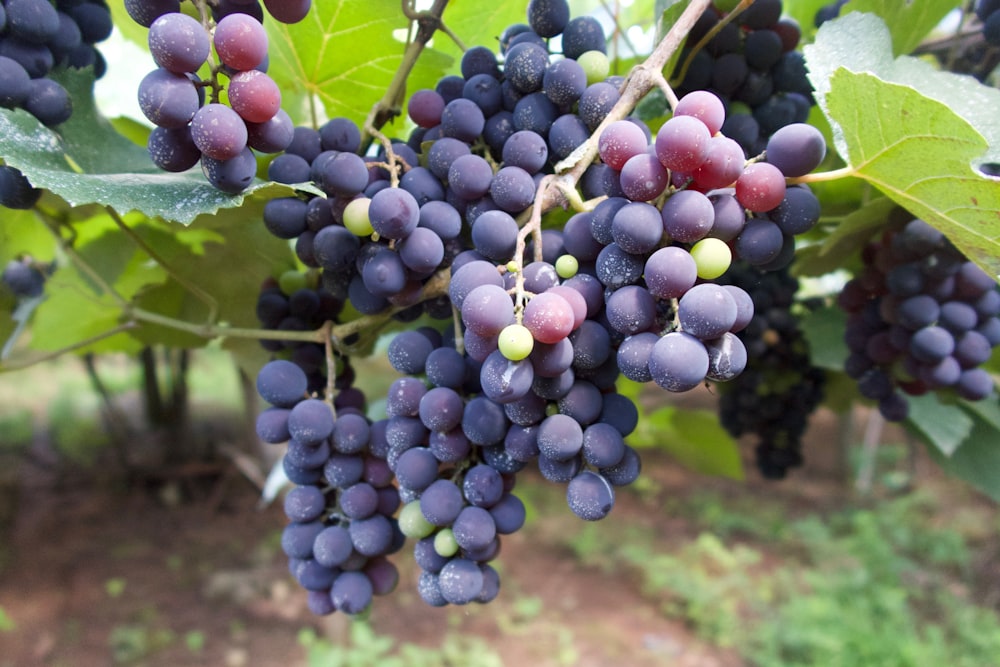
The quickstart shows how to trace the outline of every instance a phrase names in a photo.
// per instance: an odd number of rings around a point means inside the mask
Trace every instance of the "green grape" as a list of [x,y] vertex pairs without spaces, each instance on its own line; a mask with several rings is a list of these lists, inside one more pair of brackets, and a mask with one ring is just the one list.
[[564,279],[568,279],[576,275],[579,269],[579,264],[577,259],[569,254],[558,257],[555,264],[556,271],[559,276]]
[[309,283],[307,275],[301,272],[294,270],[288,270],[279,277],[279,287],[286,296],[289,296],[298,290],[307,288]]
[[343,216],[344,226],[355,235],[363,237],[371,235],[374,231],[369,218],[368,211],[371,200],[366,197],[360,197],[348,203],[344,210]]
[[459,546],[455,538],[451,528],[444,528],[437,533],[434,538],[434,547],[436,552],[443,557],[450,557],[455,555],[459,551]]
[[424,516],[420,508],[420,504],[418,500],[414,500],[404,506],[400,512],[398,519],[399,528],[405,536],[416,539],[420,539],[429,535],[435,530],[435,526],[428,522]]
[[724,241],[714,238],[706,238],[699,241],[691,248],[690,253],[696,264],[698,277],[707,280],[718,278],[729,268],[732,260],[732,252]]
[[592,50],[582,54],[577,58],[577,62],[583,69],[587,77],[587,84],[591,85],[598,82],[604,81],[610,73],[610,62],[606,54],[596,50]]
[[524,326],[520,324],[512,324],[507,326],[500,332],[498,340],[498,346],[499,350],[504,357],[512,361],[518,361],[526,358],[531,352],[533,348],[533,337],[530,331]]

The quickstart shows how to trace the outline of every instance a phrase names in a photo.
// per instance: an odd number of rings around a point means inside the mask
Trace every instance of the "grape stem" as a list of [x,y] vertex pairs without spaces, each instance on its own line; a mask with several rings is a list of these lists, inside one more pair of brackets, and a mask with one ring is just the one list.
[[322,327],[322,335],[324,343],[326,361],[327,363],[327,385],[325,395],[325,401],[329,406],[336,420],[336,409],[334,403],[336,393],[337,361],[333,347],[333,337],[331,333],[334,326],[333,322],[328,320]]
[[[448,0],[435,0],[431,8],[425,11],[417,13],[413,12],[410,6],[410,0],[402,0],[403,12],[417,24],[417,31],[414,39],[407,44],[402,60],[383,96],[373,107],[365,122],[365,126],[379,129],[392,119],[400,115],[402,102],[404,98],[407,80],[421,53],[438,29],[443,26],[441,19]],[[371,142],[367,141],[362,148],[362,155],[366,152]]]
[[857,168],[850,166],[840,168],[821,172],[812,173],[797,177],[785,179],[788,184],[811,183],[830,181],[837,180],[847,177],[855,176],[857,173]]
[[[553,175],[546,175],[539,183],[529,217],[518,232],[513,260],[516,265],[515,296],[515,312],[517,323],[521,323],[525,303],[527,299],[527,294],[524,288],[524,257],[528,235],[532,236],[534,243],[534,261],[543,261],[541,232],[542,204],[546,194],[557,178]],[[579,194],[575,195],[579,200]],[[571,188],[575,193],[575,188]]]
[[[681,45],[701,14],[710,6],[711,0],[693,0],[688,6],[645,61],[633,69],[623,86],[619,100],[586,142],[565,159],[557,164],[555,168],[563,185],[575,187],[585,171],[598,155],[598,144],[601,133],[611,123],[625,118],[645,95],[658,85],[656,78],[663,78],[662,69]],[[543,206],[545,211],[550,210],[563,201],[562,188],[552,187],[545,190]]]
[[79,350],[122,333],[128,332],[137,326],[133,323],[125,323],[102,333],[92,336],[62,348],[31,358],[10,363],[4,362],[0,367],[0,373],[21,370],[55,359],[65,354]]

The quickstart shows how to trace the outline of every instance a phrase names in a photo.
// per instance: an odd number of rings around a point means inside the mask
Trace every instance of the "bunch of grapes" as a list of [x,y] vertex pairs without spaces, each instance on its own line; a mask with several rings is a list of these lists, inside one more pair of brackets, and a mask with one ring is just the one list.
[[[268,39],[262,24],[263,17],[257,2],[219,4],[214,8],[215,26],[205,17],[203,22],[179,11],[179,2],[146,3],[126,2],[126,9],[137,22],[149,27],[148,45],[158,68],[144,77],[138,88],[140,110],[156,126],[147,141],[151,159],[159,168],[173,172],[186,171],[200,162],[205,177],[215,188],[234,195],[249,187],[256,173],[257,163],[252,149],[267,153],[281,152],[292,141],[292,120],[281,108],[281,93],[276,83],[267,74]],[[287,22],[300,21],[308,11],[310,2],[274,2],[265,3],[274,18]],[[226,89],[228,105],[221,103],[222,75],[228,78]],[[213,45],[219,62],[209,63]],[[206,100],[205,88],[212,89],[212,100]],[[198,75],[207,69],[207,81]]]
[[82,68],[93,66],[97,79],[105,73],[106,63],[95,45],[110,36],[112,29],[111,14],[104,0],[58,0],[54,3],[49,0],[5,0],[0,7],[0,106],[11,109],[23,108],[48,127],[56,127],[72,116],[72,100],[64,87],[48,76],[55,70],[65,67]]
[[845,336],[850,353],[844,367],[848,375],[857,380],[859,393],[876,402],[885,419],[899,422],[907,417],[909,408],[905,395],[918,395],[931,391],[950,391],[967,400],[981,400],[993,394],[993,378],[982,367],[1000,341],[1000,293],[993,278],[961,254],[943,234],[918,218],[892,228],[863,250],[864,270],[845,285],[837,303],[849,314]]
[[979,0],[976,5],[975,11],[976,15],[983,25],[983,36],[986,42],[992,46],[1000,46],[1000,3],[996,0]]
[[399,507],[399,495],[385,459],[385,443],[365,417],[362,408],[351,399],[357,394],[341,391],[333,402],[311,397],[307,376],[297,364],[279,359],[264,365],[257,377],[258,394],[271,405],[257,419],[257,433],[267,443],[288,443],[283,462],[286,475],[296,486],[285,496],[284,509],[290,521],[282,535],[282,548],[289,558],[289,571],[308,592],[308,607],[320,616],[337,611],[353,615],[368,609],[373,596],[391,593],[398,581],[398,570],[386,557],[399,550],[405,541],[394,515]]
[[0,282],[7,287],[18,300],[32,299],[42,295],[47,271],[38,265],[29,257],[24,257],[20,259],[13,259],[8,262],[0,276]]
[[[624,442],[639,421],[636,406],[614,388],[619,375],[677,392],[740,375],[748,354],[737,333],[752,321],[753,299],[742,287],[714,283],[735,256],[762,269],[777,269],[791,262],[795,237],[818,221],[819,203],[807,186],[786,186],[786,177],[804,176],[822,161],[826,147],[818,130],[796,123],[772,134],[763,155],[748,162],[740,145],[720,132],[726,117],[723,100],[705,90],[687,94],[655,137],[638,118],[605,123],[619,99],[622,80],[608,76],[603,30],[592,17],[571,18],[565,0],[532,0],[527,23],[509,27],[500,38],[502,64],[493,50],[474,46],[462,56],[461,74],[412,94],[407,111],[417,127],[405,143],[389,142],[374,157],[360,158],[361,132],[353,122],[337,117],[317,129],[297,127],[287,148],[268,166],[270,179],[290,184],[311,182],[325,194],[279,198],[267,203],[263,221],[274,235],[292,241],[302,262],[320,273],[320,288],[364,315],[389,312],[406,321],[423,313],[456,320],[442,331],[427,326],[395,335],[388,348],[389,362],[402,376],[389,389],[386,418],[369,424],[371,454],[383,458],[400,491],[399,531],[415,540],[415,557],[422,570],[418,592],[431,605],[488,602],[498,593],[499,578],[491,563],[500,550],[500,537],[522,527],[525,507],[513,492],[517,473],[534,464],[545,479],[565,485],[568,509],[584,520],[601,520],[613,510],[616,489],[634,482],[641,469],[638,453]],[[585,198],[603,198],[556,229],[523,229],[558,162],[587,141],[600,126],[598,161],[588,167],[579,185]],[[316,320],[287,324],[286,293],[267,297],[280,327],[317,328]],[[549,53],[548,38],[562,35],[563,55]],[[321,393],[320,376],[305,384],[311,396]],[[447,293],[430,280],[448,272]]]
[[679,95],[696,90],[710,90],[726,101],[728,114],[722,132],[741,145],[747,157],[760,154],[767,140],[775,131],[789,124],[805,122],[814,101],[802,54],[795,50],[802,33],[794,20],[781,18],[782,0],[757,0],[715,33],[701,49],[693,51],[696,45],[725,18],[737,3],[717,0],[701,17],[688,36],[681,64],[690,61],[677,90]]
[[766,272],[738,263],[721,279],[743,287],[750,293],[755,309],[753,320],[738,335],[747,350],[749,360],[745,371],[730,382],[720,385],[720,422],[735,438],[749,433],[756,437],[755,455],[758,468],[766,479],[782,479],[790,468],[802,465],[801,441],[809,416],[822,400],[825,375],[822,370],[811,365],[809,347],[793,311],[798,284],[787,268]]

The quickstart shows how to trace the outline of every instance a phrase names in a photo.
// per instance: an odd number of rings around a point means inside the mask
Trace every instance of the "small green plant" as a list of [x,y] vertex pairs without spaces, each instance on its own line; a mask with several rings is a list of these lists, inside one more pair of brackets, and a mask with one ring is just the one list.
[[311,630],[303,630],[299,636],[299,641],[307,650],[307,663],[309,667],[368,667],[375,665],[382,667],[503,667],[502,659],[483,642],[474,637],[448,633],[438,647],[426,647],[407,642],[397,644],[392,638],[377,634],[369,623],[362,621],[353,621],[350,627],[350,640],[344,645],[338,645],[318,636]]

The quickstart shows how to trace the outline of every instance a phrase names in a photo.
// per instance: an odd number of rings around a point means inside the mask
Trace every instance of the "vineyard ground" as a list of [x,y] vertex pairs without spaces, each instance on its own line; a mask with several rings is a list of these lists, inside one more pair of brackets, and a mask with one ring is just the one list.
[[[308,652],[299,633],[307,627],[332,644],[349,641],[349,626],[343,618],[316,620],[305,608],[303,594],[291,584],[279,544],[283,516],[279,506],[258,509],[256,490],[236,472],[175,483],[131,487],[97,474],[57,474],[23,458],[5,461],[6,499],[16,498],[0,528],[0,629],[0,667],[25,667],[123,664],[156,667],[307,665]],[[808,435],[807,466],[785,482],[738,482],[692,475],[655,450],[644,452],[644,482],[621,494],[612,516],[602,524],[587,526],[570,515],[558,488],[530,474],[518,482],[531,511],[526,529],[505,539],[500,560],[502,595],[491,605],[431,610],[415,596],[415,566],[406,551],[396,558],[402,573],[399,589],[390,598],[377,600],[370,624],[379,636],[422,647],[497,653],[505,664],[608,666],[740,667],[751,664],[719,633],[706,637],[704,620],[679,608],[637,567],[620,559],[623,544],[638,544],[639,558],[680,553],[715,533],[732,556],[747,544],[765,556],[746,571],[745,584],[752,587],[770,572],[796,566],[794,558],[746,526],[758,510],[761,523],[827,516],[857,501],[834,476],[838,424],[831,414],[820,414]],[[939,473],[922,455],[916,461],[916,484],[933,502],[933,522],[958,529],[972,549],[971,570],[954,582],[978,603],[997,607],[1000,542],[995,506]],[[471,648],[459,638],[473,638]]]

